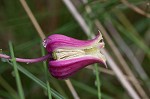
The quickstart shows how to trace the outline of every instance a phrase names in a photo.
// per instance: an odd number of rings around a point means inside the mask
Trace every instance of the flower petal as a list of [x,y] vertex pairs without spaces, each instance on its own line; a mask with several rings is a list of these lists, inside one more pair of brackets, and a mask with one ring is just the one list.
[[106,63],[102,60],[100,60],[94,57],[89,56],[85,56],[85,57],[76,58],[67,60],[59,60],[49,61],[49,70],[53,77],[54,75],[54,77],[59,79],[63,79],[67,78],[72,75],[77,71],[87,66],[88,65],[95,63],[100,63],[104,64]]
[[[50,36],[46,39],[43,41],[43,44],[46,48],[48,52],[51,52],[55,50],[55,49],[62,48],[79,48],[91,46],[95,46],[92,44],[95,44],[99,42],[102,38],[102,36],[100,33],[96,36],[97,37],[91,40],[79,40],[69,37],[59,34],[54,34]],[[101,49],[104,45],[104,43],[100,44],[100,45]]]

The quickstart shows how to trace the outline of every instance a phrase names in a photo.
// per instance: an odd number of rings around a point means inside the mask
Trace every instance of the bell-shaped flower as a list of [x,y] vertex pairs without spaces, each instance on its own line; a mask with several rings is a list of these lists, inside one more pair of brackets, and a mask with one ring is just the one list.
[[104,46],[104,43],[103,38],[101,33],[99,31],[99,34],[94,39],[90,40],[79,40],[69,37],[59,34],[54,34],[50,36],[46,39],[43,42],[43,46],[45,47],[49,54],[51,54],[51,59],[49,60],[49,64],[48,68],[52,76],[59,79],[63,79],[67,78],[72,75],[79,70],[91,64],[96,63],[101,63],[105,65],[106,65],[106,59],[104,55],[102,55],[101,50]]

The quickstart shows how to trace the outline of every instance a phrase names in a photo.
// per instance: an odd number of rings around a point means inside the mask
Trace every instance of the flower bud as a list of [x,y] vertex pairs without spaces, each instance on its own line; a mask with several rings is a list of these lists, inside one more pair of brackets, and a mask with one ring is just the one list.
[[46,39],[43,42],[43,46],[45,47],[49,54],[51,54],[52,58],[49,62],[49,64],[48,68],[52,76],[59,79],[63,79],[67,78],[72,75],[79,70],[91,64],[96,63],[101,63],[105,65],[106,65],[106,59],[104,55],[102,55],[101,50],[104,46],[104,43],[103,38],[100,32],[99,33],[94,39],[90,40],[79,40],[69,37],[59,34],[54,34],[50,36]]

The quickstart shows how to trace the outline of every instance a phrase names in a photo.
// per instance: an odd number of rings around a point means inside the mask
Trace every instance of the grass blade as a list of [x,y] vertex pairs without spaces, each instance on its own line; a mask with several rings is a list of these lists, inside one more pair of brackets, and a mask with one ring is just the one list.
[[[20,71],[32,80],[38,84],[44,89],[47,90],[46,84],[35,76],[27,70],[18,64],[17,63],[17,67],[19,71]],[[64,97],[51,88],[51,92],[53,96],[57,99],[66,99]],[[12,67],[13,65],[13,64],[9,62],[8,62]]]
[[[48,71],[46,61],[43,61],[44,70],[46,79],[47,92],[48,96],[49,99],[52,99],[51,92],[51,90],[50,85],[48,81]],[[41,46],[42,56],[46,55],[45,54],[44,47],[43,47],[41,42]]]
[[17,64],[15,58],[13,49],[12,42],[9,42],[9,46],[12,59],[11,59],[13,64],[15,75],[17,86],[20,98],[21,99],[25,99],[25,98],[22,86],[21,81],[17,67]]

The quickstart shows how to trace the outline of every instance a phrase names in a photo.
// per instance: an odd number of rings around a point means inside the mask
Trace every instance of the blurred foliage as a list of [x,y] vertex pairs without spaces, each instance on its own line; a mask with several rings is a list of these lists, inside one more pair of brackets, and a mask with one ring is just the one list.
[[[130,48],[131,48],[134,54],[137,58],[148,75],[150,77],[150,46],[150,19],[132,10],[118,0],[88,0],[87,4],[92,8],[93,14],[91,17],[85,10],[85,6],[81,1],[83,0],[72,0],[88,24],[93,30],[98,31],[93,24],[93,20],[97,18],[105,27],[105,22],[111,20],[114,26],[128,46]],[[16,57],[32,58],[41,57],[41,39],[19,1],[20,0],[0,0],[0,47],[3,53],[10,55],[8,44],[8,41],[12,41],[14,46],[14,52]],[[84,33],[67,8],[61,0],[26,0],[29,6],[45,34],[46,36],[50,35],[54,33],[58,33],[73,37],[79,39],[87,39],[87,37]],[[71,78],[72,83],[81,99],[97,99],[97,88],[95,85],[96,80],[95,75],[92,70],[83,69],[73,76]],[[15,81],[13,68],[6,62],[0,60],[0,99],[17,99],[18,95],[16,83]],[[129,99],[130,97],[115,76],[110,75],[105,73],[100,73],[101,89],[103,99]],[[26,75],[20,72],[19,71],[22,84],[26,99],[47,99],[48,97],[44,88],[40,87],[38,83],[35,82]],[[51,88],[58,92],[64,97],[71,99],[73,98],[71,93],[64,81],[55,79],[49,73],[49,81]],[[23,63],[19,63],[22,67],[26,69],[30,73],[37,77],[38,80],[45,82],[45,77],[44,68],[42,63],[28,64]],[[150,7],[145,5],[150,1],[146,0],[127,0],[132,4],[138,7],[144,11],[149,11]],[[126,61],[131,67],[134,74],[138,74],[137,73],[129,61],[118,45],[118,48],[121,52]],[[141,80],[142,86],[144,87],[146,94],[150,93],[146,86],[143,82],[138,75],[136,75],[139,80]],[[113,55],[110,48],[106,43],[106,49]],[[11,94],[14,93],[14,96]]]

